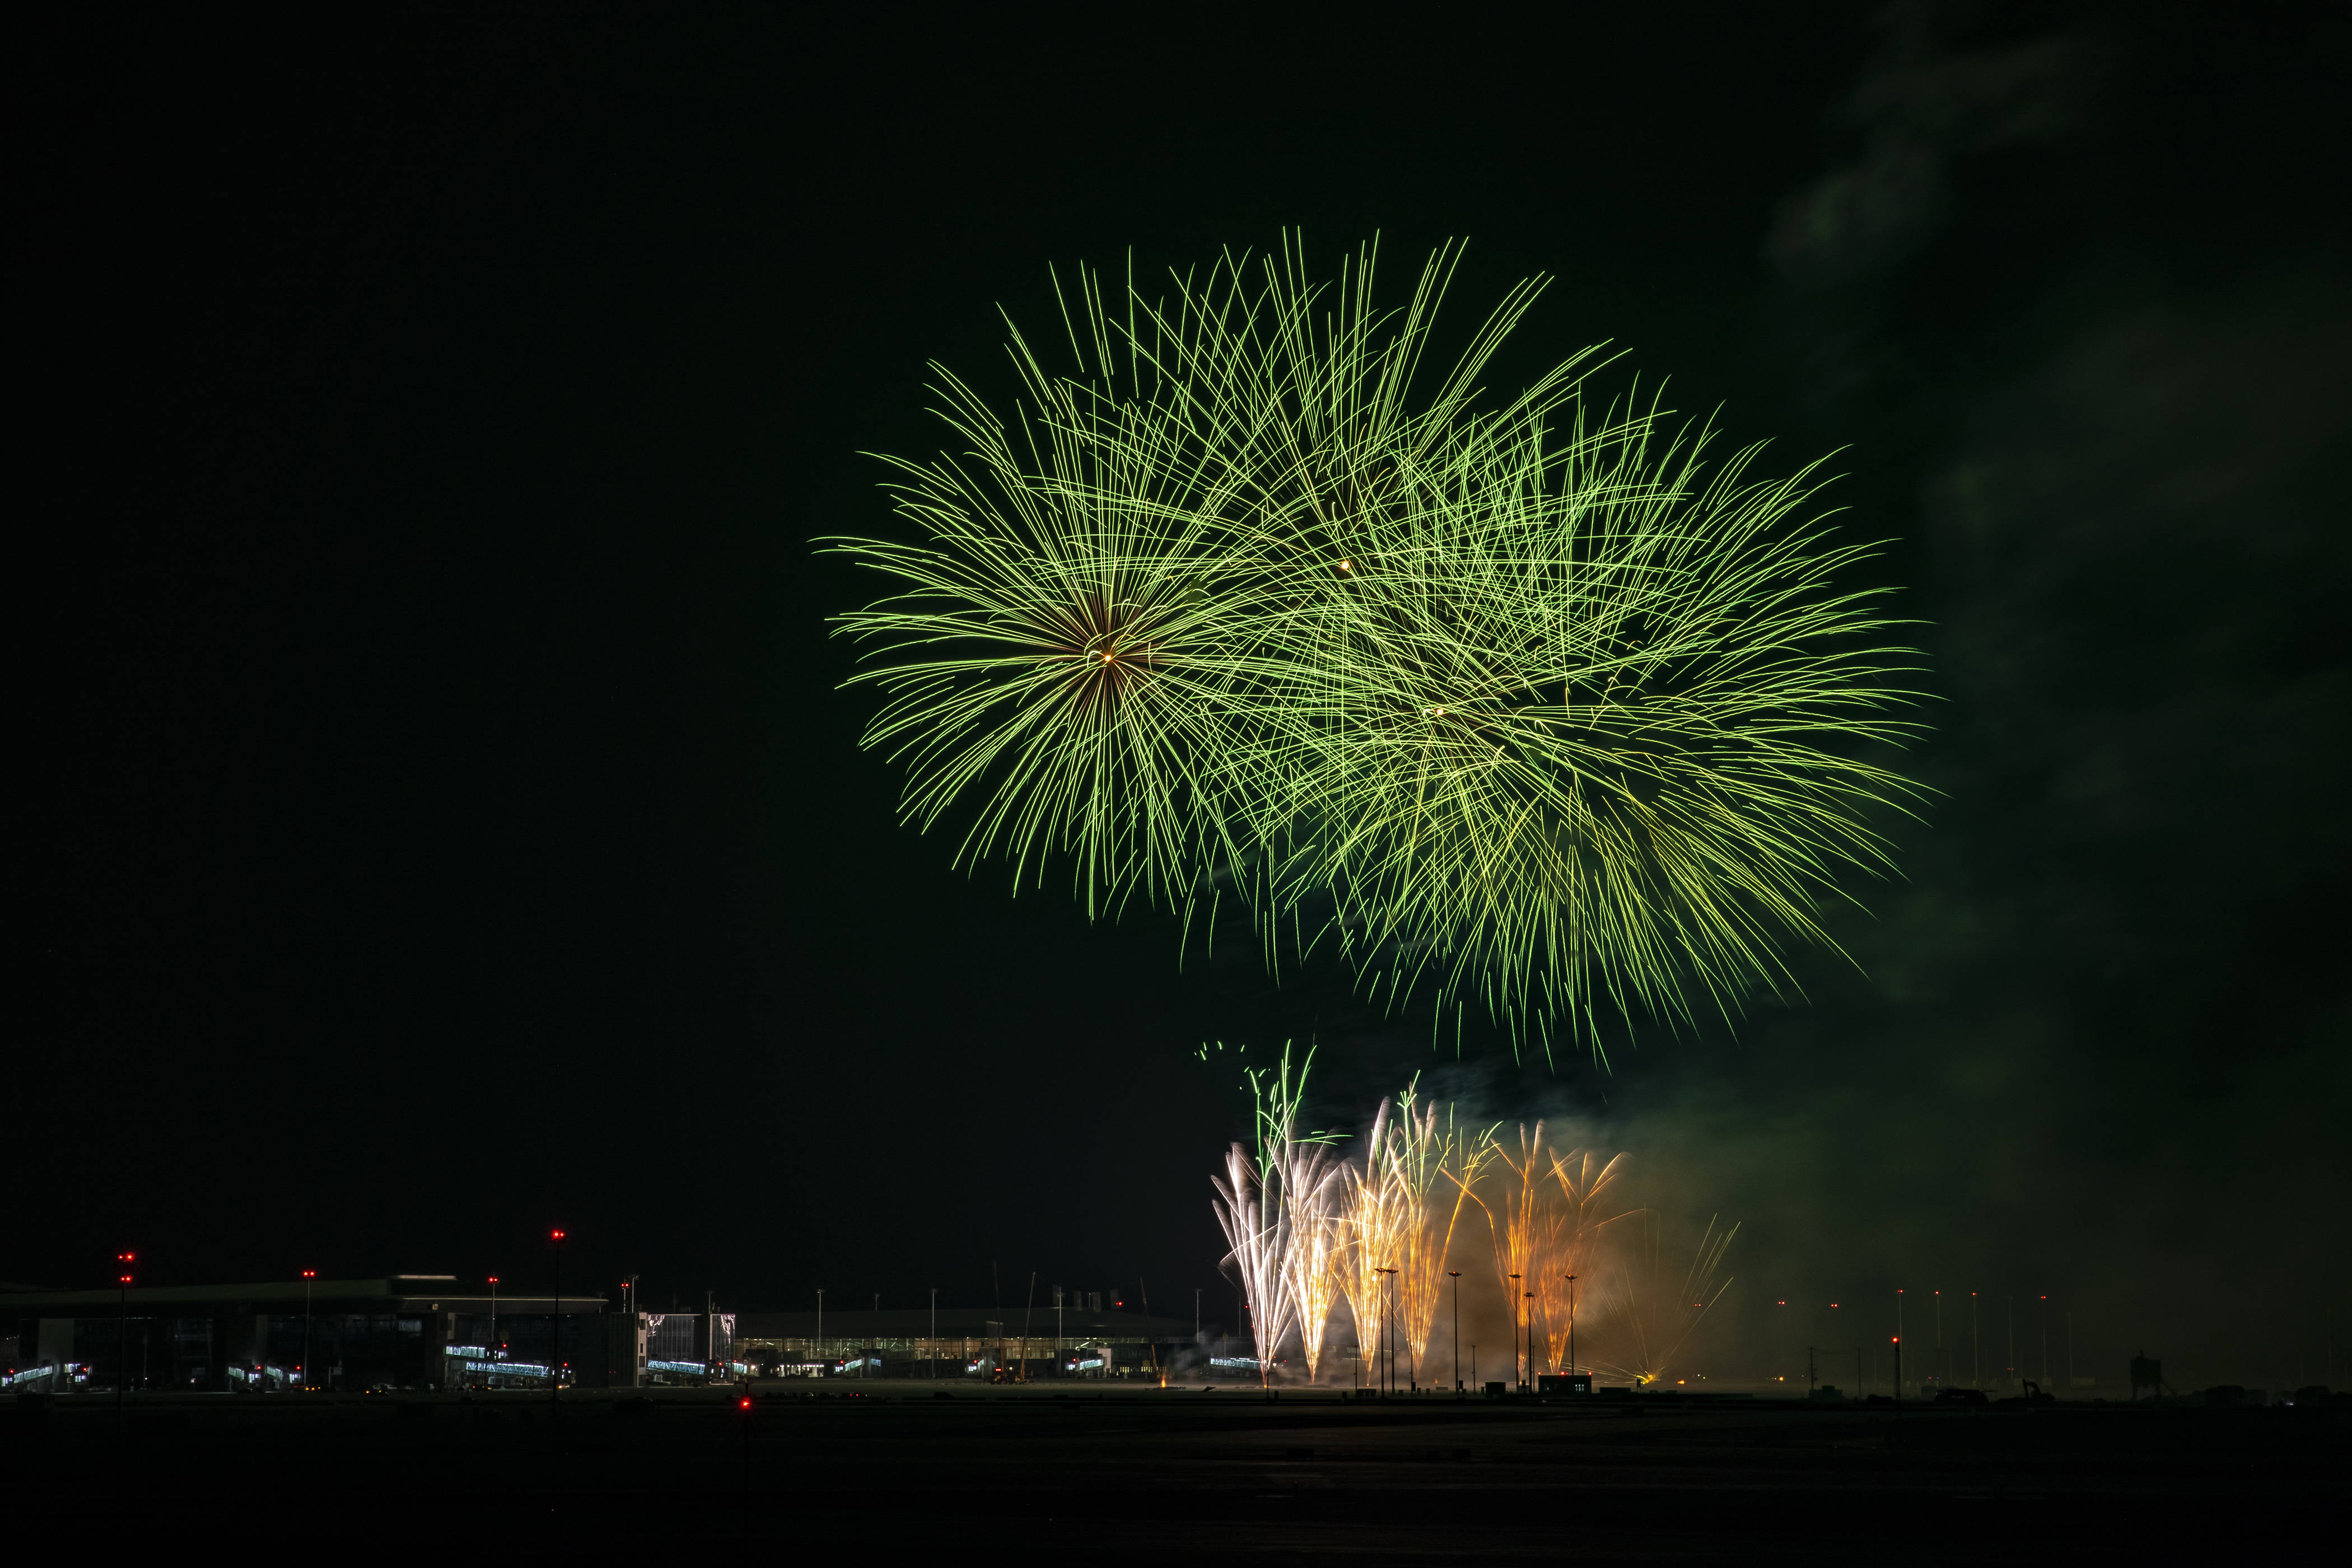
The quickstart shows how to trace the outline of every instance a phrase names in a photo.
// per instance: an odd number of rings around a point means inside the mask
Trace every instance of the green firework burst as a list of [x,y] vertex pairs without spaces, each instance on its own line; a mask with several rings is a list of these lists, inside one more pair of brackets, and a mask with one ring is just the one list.
[[1368,530],[1357,572],[1328,605],[1327,657],[1297,696],[1302,775],[1273,908],[1328,907],[1322,931],[1392,1000],[1425,983],[1444,997],[1477,999],[1516,1030],[1565,1016],[1589,1030],[1596,1005],[1681,1017],[1700,994],[1728,1011],[1754,984],[1783,984],[1782,941],[1825,941],[1812,911],[1843,867],[1891,865],[1867,817],[1907,791],[1900,777],[1823,743],[1902,740],[1888,679],[1906,652],[1879,645],[1878,593],[1838,593],[1832,582],[1869,552],[1792,520],[1814,493],[1811,476],[1749,482],[1753,448],[1705,473],[1703,436],[1677,443],[1650,413],[1571,426],[1555,456],[1530,429],[1472,486],[1439,495],[1400,527]]
[[1590,349],[1491,406],[1477,381],[1542,287],[1516,287],[1444,369],[1429,369],[1433,321],[1459,252],[1438,251],[1401,309],[1375,309],[1370,250],[1319,285],[1289,246],[1259,264],[1231,255],[1153,298],[1081,270],[1062,300],[1073,370],[1054,372],[1015,328],[1009,346],[1021,395],[1005,415],[941,367],[936,389],[963,455],[896,465],[895,501],[917,542],[828,541],[893,579],[895,595],[835,624],[861,641],[886,701],[865,739],[908,766],[905,816],[924,829],[968,812],[959,862],[1003,858],[1021,886],[1063,858],[1090,912],[1115,912],[1136,896],[1209,921],[1231,896],[1256,921],[1270,954],[1328,943],[1388,1000],[1481,1001],[1512,1031],[1589,1030],[1598,1005],[1673,1017],[1784,979],[1782,942],[1822,940],[1812,909],[1843,867],[1887,864],[1866,816],[1906,790],[1899,777],[1845,754],[1855,742],[1900,739],[1900,650],[1879,647],[1878,595],[1839,592],[1832,581],[1866,552],[1796,521],[1812,478],[1751,481],[1752,449],[1707,472],[1705,436],[1672,437],[1654,405],[1591,410],[1580,395]]

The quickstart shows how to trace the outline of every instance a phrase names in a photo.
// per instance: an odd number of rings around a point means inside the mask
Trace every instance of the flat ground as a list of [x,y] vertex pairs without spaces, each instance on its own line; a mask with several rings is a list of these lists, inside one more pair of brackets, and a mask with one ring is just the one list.
[[1379,1562],[1571,1554],[1591,1562],[1868,1555],[1906,1561],[2032,1557],[2055,1549],[2090,1559],[2310,1550],[2352,1518],[2352,1420],[2335,1408],[2222,1410],[2078,1406],[1979,1411],[1764,1404],[1502,1402],[1435,1396],[1377,1403],[1226,1389],[974,1388],[764,1384],[746,1415],[727,1390],[613,1394],[451,1396],[183,1395],[135,1399],[120,1416],[110,1396],[80,1395],[0,1412],[0,1482],[14,1538],[173,1543],[283,1531],[348,1553],[553,1550],[591,1558],[691,1542],[780,1563],[810,1548],[881,1556],[1078,1550],[1107,1564],[1278,1552]]

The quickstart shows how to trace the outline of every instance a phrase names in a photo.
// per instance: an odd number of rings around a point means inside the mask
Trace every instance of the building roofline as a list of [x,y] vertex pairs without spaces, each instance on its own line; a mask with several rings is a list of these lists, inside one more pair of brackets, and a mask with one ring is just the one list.
[[[1058,1332],[1066,1342],[1097,1337],[1161,1341],[1191,1340],[1194,1335],[1193,1321],[1124,1311],[1076,1311],[1064,1310]],[[824,1315],[825,1340],[853,1341],[862,1337],[932,1339],[932,1314],[926,1307],[877,1311],[867,1309],[828,1310]],[[1021,1338],[1024,1334],[1024,1314],[1018,1310],[942,1308],[937,1312],[938,1338]],[[782,1312],[744,1310],[734,1313],[738,1338],[816,1338],[818,1315],[811,1310]],[[1057,1333],[1055,1310],[1045,1307],[1028,1313],[1025,1335],[1031,1342],[1054,1340]],[[1218,1325],[1203,1321],[1202,1329],[1213,1333]]]
[[[340,1310],[363,1307],[377,1310],[422,1310],[488,1311],[493,1299],[488,1282],[458,1281],[454,1276],[398,1275],[354,1279],[284,1280],[199,1286],[132,1287],[126,1291],[103,1289],[0,1294],[0,1311],[32,1316],[55,1309],[119,1310],[126,1307],[252,1308],[299,1310],[307,1299],[314,1310]],[[545,1290],[500,1291],[494,1298],[500,1312],[548,1312],[554,1308],[554,1297]],[[566,1312],[601,1312],[607,1309],[604,1298],[583,1290],[581,1294],[564,1293],[561,1300]]]

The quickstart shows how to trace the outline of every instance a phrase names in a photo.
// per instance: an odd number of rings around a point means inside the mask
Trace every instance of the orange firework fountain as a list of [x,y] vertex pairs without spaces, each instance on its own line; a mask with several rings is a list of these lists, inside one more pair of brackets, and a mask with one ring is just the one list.
[[1343,1244],[1339,1252],[1335,1275],[1354,1320],[1360,1372],[1370,1374],[1388,1346],[1387,1330],[1391,1305],[1386,1281],[1402,1250],[1411,1215],[1395,1165],[1391,1101],[1384,1100],[1377,1111],[1361,1165],[1344,1166],[1344,1196],[1340,1212]]
[[1519,1365],[1519,1335],[1524,1320],[1522,1304],[1531,1293],[1547,1234],[1558,1227],[1558,1219],[1545,1205],[1541,1170],[1543,1125],[1539,1121],[1531,1133],[1524,1123],[1519,1127],[1517,1158],[1489,1133],[1487,1146],[1496,1173],[1494,1202],[1474,1186],[1465,1188],[1486,1214],[1498,1285],[1513,1325],[1514,1381],[1523,1380],[1532,1370]]
[[1417,1105],[1416,1080],[1400,1097],[1390,1165],[1401,1192],[1400,1202],[1410,1210],[1396,1263],[1402,1333],[1410,1356],[1412,1380],[1417,1387],[1430,1347],[1458,1224],[1489,1148],[1489,1136],[1458,1133],[1449,1107],[1442,1121],[1438,1104]]
[[1537,1295],[1549,1365],[1555,1373],[1560,1370],[1573,1327],[1576,1298],[1568,1282],[1570,1276],[1590,1279],[1605,1227],[1628,1215],[1603,1215],[1600,1213],[1604,1193],[1627,1157],[1621,1152],[1601,1163],[1591,1151],[1573,1151],[1550,1160],[1550,1176],[1559,1189],[1560,1205],[1548,1257],[1544,1259]]
[[1331,1311],[1339,1294],[1343,1222],[1339,1206],[1344,1188],[1344,1172],[1326,1147],[1302,1145],[1291,1158],[1291,1170],[1285,1184],[1285,1200],[1290,1206],[1289,1247],[1284,1263],[1284,1278],[1295,1302],[1301,1352],[1309,1384],[1317,1380]]

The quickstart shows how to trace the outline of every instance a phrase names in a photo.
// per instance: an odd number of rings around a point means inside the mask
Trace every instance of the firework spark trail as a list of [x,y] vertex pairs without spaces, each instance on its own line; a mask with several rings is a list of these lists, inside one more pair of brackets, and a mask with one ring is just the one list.
[[1560,1193],[1560,1223],[1554,1232],[1551,1247],[1539,1265],[1537,1308],[1547,1353],[1547,1363],[1553,1372],[1561,1372],[1571,1330],[1571,1314],[1579,1310],[1584,1293],[1572,1291],[1566,1278],[1572,1274],[1589,1289],[1596,1281],[1592,1271],[1607,1228],[1632,1212],[1602,1216],[1602,1197],[1627,1158],[1621,1152],[1601,1163],[1595,1152],[1578,1150],[1550,1159],[1550,1173]]
[[1598,1047],[1599,1012],[1688,1021],[1698,1003],[1729,1016],[1756,987],[1790,991],[1782,944],[1829,941],[1814,915],[1845,870],[1884,871],[1890,852],[1870,820],[1916,792],[1855,749],[1900,742],[1915,728],[1888,717],[1914,655],[1885,644],[1880,595],[1832,585],[1872,552],[1798,519],[1818,489],[1815,470],[1751,481],[1754,447],[1707,469],[1708,433],[1672,434],[1656,405],[1582,403],[1592,352],[1572,355],[1499,406],[1480,403],[1480,377],[1544,288],[1539,279],[1511,289],[1450,367],[1424,374],[1434,319],[1461,251],[1438,250],[1402,309],[1375,308],[1369,247],[1319,283],[1289,237],[1259,269],[1234,253],[1157,299],[1081,269],[1060,297],[1075,374],[1054,370],[1015,329],[1009,348],[1022,395],[1010,419],[942,367],[940,412],[966,455],[897,465],[894,502],[920,542],[829,541],[893,581],[896,595],[835,621],[877,661],[855,676],[887,696],[864,741],[908,765],[904,817],[925,830],[976,802],[956,859],[1008,858],[1017,889],[1064,858],[1090,914],[1116,914],[1137,898],[1184,912],[1183,931],[1211,941],[1229,900],[1255,924],[1273,966],[1327,944],[1391,1007],[1433,994],[1443,1016],[1478,1004],[1517,1040],[1565,1032]]
[[1227,1148],[1225,1174],[1211,1178],[1216,1195],[1213,1205],[1230,1246],[1227,1263],[1234,1271],[1244,1293],[1244,1307],[1263,1384],[1290,1325],[1290,1294],[1284,1279],[1287,1233],[1276,1205],[1269,1215],[1257,1167],[1246,1146],[1235,1142]]
[[1418,1103],[1417,1077],[1398,1098],[1398,1114],[1391,1123],[1391,1167],[1410,1213],[1403,1229],[1397,1275],[1402,1333],[1409,1354],[1412,1382],[1419,1384],[1444,1292],[1446,1266],[1471,1183],[1476,1179],[1484,1140],[1456,1131],[1452,1107]]
[[1391,1125],[1394,1101],[1384,1099],[1376,1112],[1361,1163],[1344,1166],[1343,1245],[1334,1271],[1355,1323],[1359,1365],[1369,1375],[1388,1344],[1388,1297],[1382,1271],[1395,1268],[1409,1215],[1396,1178]]
[[1545,1148],[1545,1125],[1539,1121],[1532,1129],[1520,1125],[1516,1155],[1489,1131],[1482,1156],[1496,1176],[1492,1203],[1467,1182],[1463,1188],[1486,1212],[1498,1285],[1526,1332],[1530,1375],[1539,1370],[1560,1371],[1570,1333],[1572,1295],[1566,1277],[1572,1273],[1585,1282],[1607,1227],[1626,1215],[1603,1215],[1603,1194],[1617,1177],[1627,1157],[1621,1152],[1602,1162],[1597,1153],[1579,1149],[1560,1153]]
[[1223,1176],[1213,1176],[1213,1205],[1230,1247],[1227,1260],[1242,1285],[1262,1383],[1271,1383],[1272,1370],[1292,1335],[1311,1332],[1314,1343],[1307,1352],[1311,1380],[1330,1305],[1328,1263],[1320,1279],[1302,1276],[1303,1259],[1319,1248],[1328,1259],[1330,1252],[1329,1197],[1339,1173],[1328,1147],[1338,1135],[1297,1130],[1304,1087],[1314,1054],[1311,1047],[1294,1075],[1290,1047],[1286,1043],[1276,1068],[1244,1074],[1255,1096],[1255,1152],[1237,1142],[1228,1146]]
[[1601,1323],[1605,1349],[1599,1365],[1642,1386],[1664,1380],[1694,1331],[1733,1279],[1715,1278],[1739,1225],[1718,1232],[1717,1217],[1712,1215],[1689,1267],[1677,1280],[1670,1266],[1660,1264],[1654,1215],[1639,1242],[1621,1254],[1608,1276]]
[[1337,1271],[1345,1174],[1327,1132],[1299,1134],[1297,1124],[1313,1051],[1310,1047],[1295,1079],[1291,1075],[1288,1046],[1274,1072],[1251,1074],[1261,1138],[1261,1161],[1279,1172],[1279,1198],[1286,1222],[1281,1271],[1309,1384],[1316,1382],[1339,1282]]
[[1318,1149],[1308,1157],[1321,1164],[1318,1171],[1296,1164],[1286,1183],[1293,1216],[1284,1280],[1295,1302],[1302,1359],[1309,1385],[1318,1380],[1329,1319],[1339,1291],[1342,1173],[1328,1151]]
[[1490,1161],[1498,1173],[1496,1200],[1491,1204],[1474,1187],[1469,1189],[1486,1215],[1497,1281],[1513,1325],[1515,1374],[1519,1374],[1520,1334],[1533,1305],[1528,1296],[1537,1289],[1547,1252],[1546,1242],[1560,1225],[1559,1216],[1544,1203],[1542,1158],[1543,1123],[1538,1120],[1531,1131],[1524,1122],[1517,1129],[1518,1152],[1517,1159],[1497,1139],[1488,1138]]

